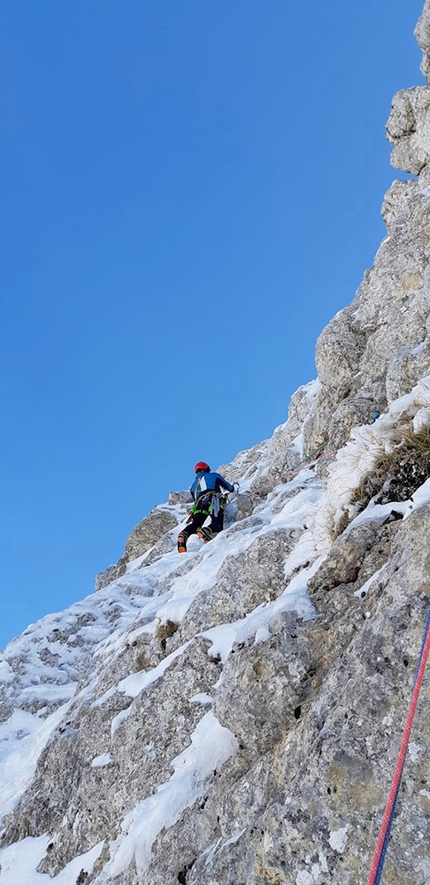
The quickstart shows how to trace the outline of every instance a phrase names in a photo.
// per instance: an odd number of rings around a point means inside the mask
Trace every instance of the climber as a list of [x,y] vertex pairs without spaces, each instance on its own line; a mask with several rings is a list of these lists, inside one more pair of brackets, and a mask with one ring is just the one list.
[[190,492],[194,501],[187,524],[178,536],[178,553],[186,552],[187,541],[190,535],[196,534],[207,543],[223,529],[224,518],[225,498],[222,491],[233,492],[238,490],[238,483],[233,485],[216,472],[212,472],[208,464],[199,461],[195,466],[196,477],[190,488]]

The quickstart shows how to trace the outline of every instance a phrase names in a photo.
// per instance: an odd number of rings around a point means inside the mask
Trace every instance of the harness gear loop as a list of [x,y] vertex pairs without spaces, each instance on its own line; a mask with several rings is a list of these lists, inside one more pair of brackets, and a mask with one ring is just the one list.
[[202,513],[208,516],[214,515],[217,516],[220,510],[223,509],[223,504],[224,498],[219,492],[211,491],[204,491],[199,497],[195,503],[191,507],[191,512],[193,515],[197,513]]

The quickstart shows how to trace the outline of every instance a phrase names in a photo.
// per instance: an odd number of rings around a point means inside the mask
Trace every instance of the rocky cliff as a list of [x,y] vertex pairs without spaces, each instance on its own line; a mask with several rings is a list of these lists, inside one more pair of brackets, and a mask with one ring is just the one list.
[[[271,437],[220,469],[242,487],[239,498],[229,506],[225,531],[206,547],[195,537],[182,557],[175,550],[176,531],[186,515],[186,493],[174,493],[134,529],[119,563],[97,577],[97,591],[61,614],[46,617],[8,645],[0,660],[0,716],[1,814],[0,885],[108,885],[364,885],[405,722],[430,596],[430,85],[398,93],[387,125],[395,165],[417,177],[393,183],[382,205],[388,232],[351,305],[338,314],[318,338],[316,353],[318,379],[293,395],[287,420]],[[396,819],[384,873],[386,885],[430,885],[429,677],[427,673],[409,746]],[[428,0],[417,28],[425,76],[430,76],[430,4]]]

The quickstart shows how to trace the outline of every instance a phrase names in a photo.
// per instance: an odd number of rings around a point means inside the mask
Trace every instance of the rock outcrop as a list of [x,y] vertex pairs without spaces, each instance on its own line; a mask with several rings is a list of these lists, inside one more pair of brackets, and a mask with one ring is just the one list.
[[[319,379],[300,388],[291,400],[288,420],[272,436],[220,468],[230,480],[241,482],[241,494],[227,507],[225,531],[207,546],[194,537],[185,556],[176,553],[175,535],[186,513],[187,493],[173,493],[134,529],[119,562],[98,576],[97,591],[63,613],[44,618],[7,647],[0,660],[1,885],[50,882],[71,885],[365,885],[405,721],[430,600],[430,85],[398,93],[388,123],[394,164],[420,177],[393,183],[384,199],[383,212],[388,232],[351,305],[340,312],[320,335],[315,353]],[[384,880],[399,885],[430,885],[430,773],[430,680],[426,673],[408,751]],[[422,71],[430,76],[430,4],[428,0],[416,32],[424,54]]]
[[[124,553],[117,563],[108,567],[104,571],[97,574],[95,581],[95,591],[99,591],[115,580],[121,577],[126,573],[128,564],[138,559],[154,547],[157,542],[164,538],[177,525],[184,513],[182,508],[178,509],[178,504],[181,505],[188,496],[185,492],[179,499],[173,494],[173,501],[161,506],[154,507],[150,514],[141,521],[132,531],[126,541]],[[167,552],[167,547],[173,550],[173,542],[166,542],[163,552]]]

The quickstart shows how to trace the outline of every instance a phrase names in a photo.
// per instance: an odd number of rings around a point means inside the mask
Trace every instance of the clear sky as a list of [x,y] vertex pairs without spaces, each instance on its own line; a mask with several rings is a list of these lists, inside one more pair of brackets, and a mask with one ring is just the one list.
[[204,459],[215,467],[268,436],[286,419],[289,399],[296,388],[314,377],[315,338],[337,310],[349,303],[385,232],[380,213],[383,194],[398,173],[391,169],[384,127],[395,91],[423,82],[413,31],[424,0],[218,0],[217,4],[196,0],[4,0],[0,13],[1,236],[2,298],[1,343],[1,569],[3,592],[0,647],[44,613],[59,610],[93,591],[94,574],[119,558],[130,529],[172,490],[188,487],[196,460]]

